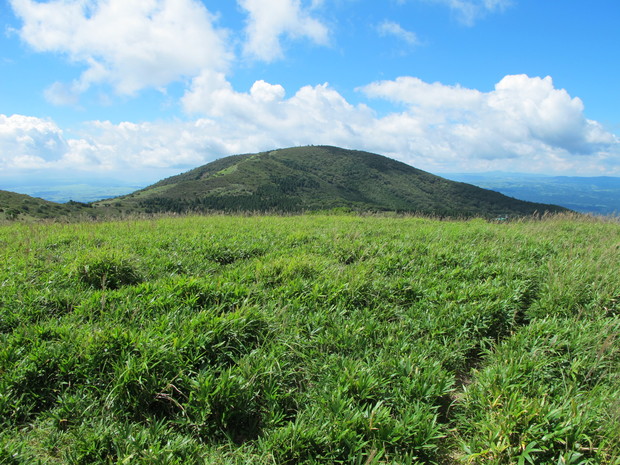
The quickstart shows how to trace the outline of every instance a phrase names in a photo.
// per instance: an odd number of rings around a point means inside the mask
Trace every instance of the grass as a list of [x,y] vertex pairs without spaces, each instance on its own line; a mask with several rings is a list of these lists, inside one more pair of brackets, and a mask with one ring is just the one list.
[[0,227],[0,408],[0,463],[19,464],[203,464],[391,463],[580,464],[620,464],[620,396],[620,274],[620,229],[618,223],[573,215],[499,224],[482,221],[442,221],[411,217],[312,216],[186,217],[64,224],[9,223]]

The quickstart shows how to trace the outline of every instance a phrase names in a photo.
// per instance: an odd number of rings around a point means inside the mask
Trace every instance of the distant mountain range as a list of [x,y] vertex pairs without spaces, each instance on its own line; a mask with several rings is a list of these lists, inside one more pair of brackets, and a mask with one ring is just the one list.
[[226,157],[179,175],[171,177],[129,195],[94,203],[94,207],[107,209],[112,212],[138,212],[155,213],[164,212],[253,211],[296,212],[339,209],[358,211],[386,211],[407,212],[450,217],[527,215],[537,212],[566,210],[561,207],[519,200],[465,183],[451,181],[414,168],[404,163],[376,154],[327,146],[308,146]]
[[493,190],[509,196],[525,200],[560,205],[578,212],[606,215],[620,215],[620,177],[614,177],[602,176],[598,177],[550,176],[515,173],[492,172],[490,173],[465,173],[443,174],[446,178],[457,181],[470,183],[483,188]]

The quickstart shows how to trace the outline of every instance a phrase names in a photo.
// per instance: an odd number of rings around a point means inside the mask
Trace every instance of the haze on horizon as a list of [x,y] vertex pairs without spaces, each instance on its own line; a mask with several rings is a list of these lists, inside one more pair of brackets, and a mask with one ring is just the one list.
[[228,155],[303,145],[332,145],[384,154],[431,173],[505,171],[559,175],[620,176],[620,52],[618,47],[620,4],[615,0],[602,0],[592,4],[575,0],[555,4],[530,0],[247,0],[219,2],[211,0],[146,0],[138,2],[119,0],[9,0],[0,12],[3,30],[0,51],[0,186],[10,183],[34,184],[49,179],[115,179],[144,185]]

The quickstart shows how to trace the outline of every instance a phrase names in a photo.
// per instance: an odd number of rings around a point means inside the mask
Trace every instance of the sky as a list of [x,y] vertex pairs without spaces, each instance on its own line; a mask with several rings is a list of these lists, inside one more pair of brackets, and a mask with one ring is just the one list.
[[620,175],[620,0],[167,0],[0,0],[0,184],[35,183],[43,179],[116,179],[148,184],[228,155],[304,145],[331,145],[383,154],[435,174],[498,171],[582,176]]

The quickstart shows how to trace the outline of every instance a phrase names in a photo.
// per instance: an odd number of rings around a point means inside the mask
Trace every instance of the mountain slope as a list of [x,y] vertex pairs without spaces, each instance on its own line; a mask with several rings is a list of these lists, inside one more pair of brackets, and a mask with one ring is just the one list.
[[21,219],[48,219],[64,217],[77,217],[86,213],[91,214],[93,210],[90,205],[78,202],[71,201],[65,204],[61,204],[26,195],[8,191],[0,190],[0,219],[12,220]]
[[326,146],[310,146],[276,150],[268,152],[227,157],[165,180],[127,196],[105,202],[98,202],[97,206],[113,204],[123,210],[154,212],[218,211],[271,211],[294,212],[344,208],[359,211],[401,211],[445,216],[504,215],[523,215],[547,211],[564,211],[561,207],[521,201],[467,184],[450,181],[389,158],[371,153]]

